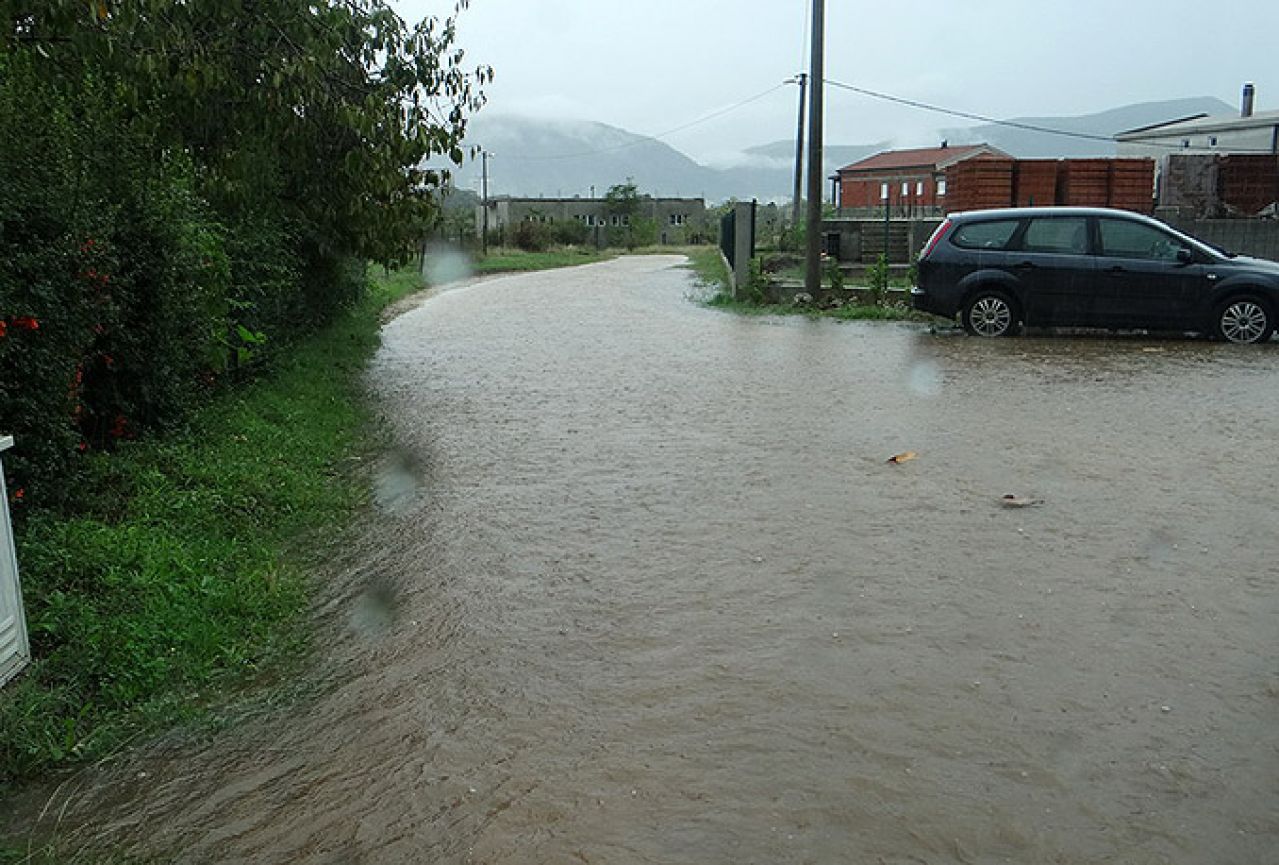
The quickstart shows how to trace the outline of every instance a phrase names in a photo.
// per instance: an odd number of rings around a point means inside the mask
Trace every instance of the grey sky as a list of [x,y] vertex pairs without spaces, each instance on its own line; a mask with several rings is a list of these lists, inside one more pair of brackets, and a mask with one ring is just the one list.
[[[1273,38],[1279,30],[1279,3],[1274,0],[1079,0],[1070,4],[1051,0],[921,0],[915,3],[827,1],[827,77],[960,110],[1000,117],[1086,114],[1130,103],[1211,95],[1237,106],[1243,81],[1258,85],[1258,110],[1279,106],[1279,69],[1273,61]],[[808,0],[475,0],[460,20],[460,40],[470,62],[491,64],[497,73],[486,112],[596,120],[643,134],[659,134],[761,93],[804,68]],[[786,87],[721,117],[662,139],[701,161],[718,161],[737,150],[793,136],[797,89]],[[966,123],[833,90],[827,96],[827,141],[846,145],[892,139],[901,145],[932,144],[934,129]],[[406,19],[449,12],[453,0],[390,0]]]

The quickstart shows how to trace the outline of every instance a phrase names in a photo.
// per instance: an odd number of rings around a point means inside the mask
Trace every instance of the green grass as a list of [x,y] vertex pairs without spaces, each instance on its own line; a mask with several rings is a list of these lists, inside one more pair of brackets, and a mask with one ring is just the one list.
[[476,273],[483,274],[542,270],[586,264],[601,261],[615,257],[616,251],[600,251],[590,247],[565,247],[539,252],[529,252],[513,248],[493,248],[487,255],[478,257],[473,265]]
[[712,297],[727,296],[730,289],[729,271],[717,246],[690,246],[658,251],[674,251],[688,256],[690,260],[689,266],[694,272],[701,286],[709,292]]
[[114,455],[94,458],[84,485],[85,510],[73,517],[34,513],[19,528],[18,551],[35,660],[22,676],[0,692],[0,784],[105,754],[128,737],[194,718],[268,672],[278,673],[306,651],[307,572],[366,497],[366,484],[352,469],[377,439],[358,387],[358,376],[378,342],[378,313],[390,302],[422,286],[412,271],[401,271],[375,281],[367,300],[332,326],[295,346],[268,377],[221,396],[195,413],[186,431],[127,446]]
[[804,305],[782,304],[761,304],[735,299],[722,292],[706,300],[706,305],[738,314],[750,316],[767,316],[800,315],[812,318],[829,318],[848,321],[934,321],[932,317],[901,305],[891,304],[879,306],[867,304],[848,304],[835,309],[818,309]]

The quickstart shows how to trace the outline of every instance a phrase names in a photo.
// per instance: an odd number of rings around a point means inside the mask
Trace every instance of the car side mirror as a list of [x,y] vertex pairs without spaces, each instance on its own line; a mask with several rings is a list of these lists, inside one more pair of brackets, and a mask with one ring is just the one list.
[[1195,259],[1193,251],[1185,247],[1182,247],[1177,250],[1176,257],[1177,262],[1181,264],[1189,264],[1194,263]]

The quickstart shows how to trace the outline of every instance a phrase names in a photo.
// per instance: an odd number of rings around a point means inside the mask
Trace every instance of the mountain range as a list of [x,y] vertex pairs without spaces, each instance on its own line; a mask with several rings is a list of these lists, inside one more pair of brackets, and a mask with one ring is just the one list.
[[[471,121],[467,142],[489,150],[489,193],[495,195],[564,197],[602,195],[611,186],[632,179],[643,193],[664,196],[701,196],[712,202],[731,198],[788,201],[793,188],[794,141],[781,141],[744,148],[730,166],[705,166],[663,142],[608,125],[585,121],[536,119],[507,115],[479,115]],[[991,124],[939,130],[935,141],[898,143],[887,139],[873,144],[827,145],[823,161],[826,177],[841,167],[886,149],[934,145],[944,139],[953,144],[986,142],[1015,156],[1031,158],[1113,156],[1116,150],[1109,137],[1126,130],[1198,114],[1230,115],[1235,109],[1219,99],[1206,97],[1136,104],[1084,116],[1015,118],[1011,123],[1057,130],[1071,135],[1052,134],[1009,125]],[[460,188],[480,191],[481,169],[478,158],[453,171],[455,184]]]

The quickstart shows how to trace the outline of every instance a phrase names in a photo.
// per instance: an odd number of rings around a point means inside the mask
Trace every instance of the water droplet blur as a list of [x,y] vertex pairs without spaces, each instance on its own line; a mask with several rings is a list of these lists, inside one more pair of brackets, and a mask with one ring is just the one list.
[[914,362],[910,370],[908,378],[908,386],[912,392],[919,396],[934,397],[941,393],[943,384],[941,372],[937,364],[929,359]]
[[423,264],[422,274],[428,285],[439,286],[467,279],[474,275],[469,256],[448,244],[435,244],[428,247]]
[[388,455],[376,471],[373,480],[373,493],[374,503],[381,512],[390,515],[400,515],[409,511],[416,500],[422,485],[422,467],[418,459],[402,450],[397,450]]
[[381,579],[373,581],[356,600],[351,613],[350,623],[353,630],[367,638],[381,638],[390,630],[394,623],[398,604],[394,590],[388,581]]

